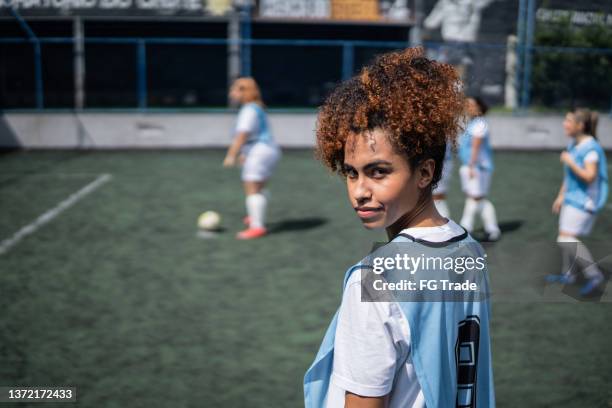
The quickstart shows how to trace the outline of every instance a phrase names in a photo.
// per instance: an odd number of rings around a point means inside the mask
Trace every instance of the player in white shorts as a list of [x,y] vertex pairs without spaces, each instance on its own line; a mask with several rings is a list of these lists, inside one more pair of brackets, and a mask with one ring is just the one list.
[[451,144],[447,143],[443,164],[442,175],[440,180],[437,184],[432,193],[435,206],[439,213],[446,218],[450,218],[450,212],[446,200],[446,195],[452,174],[453,162],[453,154]]
[[231,86],[229,95],[232,102],[241,105],[236,125],[234,139],[228,150],[223,163],[225,167],[235,166],[239,158],[242,165],[242,177],[246,199],[247,216],[244,221],[248,228],[236,234],[238,239],[252,239],[266,235],[265,218],[268,199],[269,195],[265,187],[281,155],[280,149],[273,139],[269,126],[259,88],[254,79],[246,77],[237,79]]
[[562,275],[547,275],[548,282],[574,283],[576,269],[582,267],[578,259],[584,260],[585,264],[582,271],[588,282],[579,290],[583,296],[587,296],[597,289],[605,278],[588,249],[578,238],[589,234],[593,226],[597,213],[605,205],[608,191],[608,182],[606,156],[596,139],[597,113],[586,109],[577,109],[567,114],[563,123],[564,131],[571,140],[566,150],[561,153],[560,160],[564,164],[565,176],[561,188],[552,208],[554,213],[559,213],[559,233],[557,239],[562,251],[563,261]]
[[493,241],[499,239],[501,232],[498,225],[495,208],[487,198],[491,181],[491,177],[494,167],[492,149],[490,143],[489,127],[484,117],[488,109],[487,105],[478,97],[472,97],[466,99],[466,111],[469,121],[465,131],[459,140],[459,157],[461,161],[460,174],[462,190],[467,195],[462,218],[460,224],[470,232],[473,232],[475,215],[480,214],[487,234],[487,240]]

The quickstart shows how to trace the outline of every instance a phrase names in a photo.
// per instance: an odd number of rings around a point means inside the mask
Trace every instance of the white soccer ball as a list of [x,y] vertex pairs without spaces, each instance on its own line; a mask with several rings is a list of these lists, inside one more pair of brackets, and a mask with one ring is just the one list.
[[207,211],[203,213],[198,217],[198,226],[200,229],[212,231],[218,229],[220,225],[221,219],[220,215],[214,211]]

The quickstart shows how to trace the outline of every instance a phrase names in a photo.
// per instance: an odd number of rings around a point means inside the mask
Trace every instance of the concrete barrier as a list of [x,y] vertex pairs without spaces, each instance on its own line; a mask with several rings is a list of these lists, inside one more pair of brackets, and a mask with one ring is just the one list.
[[[0,148],[33,148],[85,149],[160,148],[224,147],[230,143],[236,114],[230,112],[202,113],[6,113],[0,116]],[[568,143],[562,128],[563,115],[521,117],[508,115],[489,115],[488,119],[490,123],[493,148],[500,149],[539,150],[544,149],[560,150]],[[315,139],[314,132],[316,122],[316,114],[312,112],[304,113],[284,113],[272,112],[269,117],[275,139],[284,147],[313,147]],[[607,116],[602,115],[598,128],[598,136],[605,149],[612,150],[612,120]]]

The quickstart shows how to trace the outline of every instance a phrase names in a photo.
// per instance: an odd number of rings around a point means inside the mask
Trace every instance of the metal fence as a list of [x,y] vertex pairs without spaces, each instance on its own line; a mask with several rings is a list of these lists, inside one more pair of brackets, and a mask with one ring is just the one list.
[[[266,102],[270,107],[287,108],[316,107],[337,82],[350,77],[379,53],[408,46],[405,42],[326,40],[247,39],[240,40],[197,38],[93,38],[84,38],[85,81],[83,109],[117,109],[132,110],[225,108],[228,82],[228,55],[232,47],[241,47],[241,73],[253,75],[261,85]],[[565,47],[532,45],[519,41],[502,44],[424,42],[428,55],[460,66],[469,93],[482,95],[497,106],[506,106],[508,110],[559,108],[581,104],[605,110],[612,109],[612,48]],[[36,38],[0,38],[0,107],[4,110],[34,110],[75,109],[75,38],[40,37]]]

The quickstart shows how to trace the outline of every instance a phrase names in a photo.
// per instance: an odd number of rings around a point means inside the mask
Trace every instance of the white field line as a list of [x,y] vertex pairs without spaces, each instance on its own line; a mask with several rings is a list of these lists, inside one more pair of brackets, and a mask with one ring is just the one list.
[[93,181],[69,196],[54,207],[48,210],[32,222],[23,227],[12,236],[0,242],[0,255],[4,254],[11,248],[24,238],[34,233],[40,228],[52,220],[64,211],[72,206],[80,200],[104,184],[111,180],[112,176],[109,174],[101,174]]

